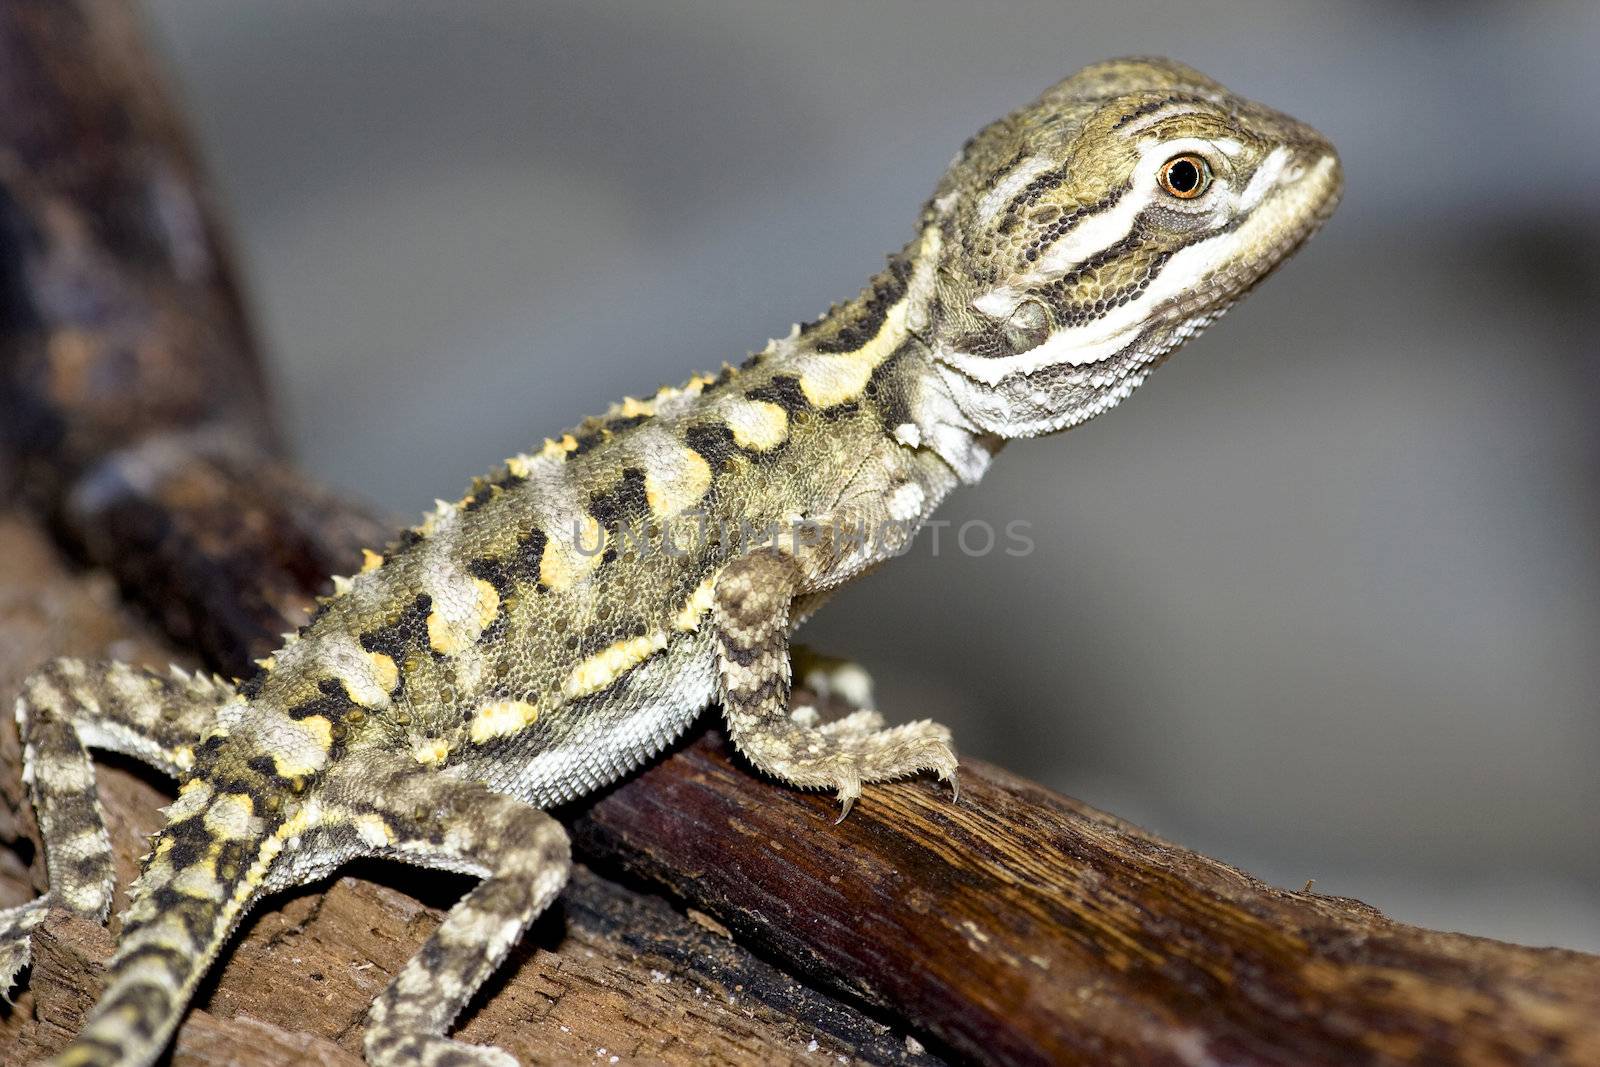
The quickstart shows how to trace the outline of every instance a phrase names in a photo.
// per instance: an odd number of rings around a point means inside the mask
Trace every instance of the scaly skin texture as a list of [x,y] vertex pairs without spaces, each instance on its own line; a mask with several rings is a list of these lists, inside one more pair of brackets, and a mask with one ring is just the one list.
[[954,781],[949,731],[929,721],[884,728],[858,670],[814,667],[864,706],[843,721],[821,725],[790,709],[791,630],[835,588],[887,560],[953,487],[979,478],[1005,439],[1069,428],[1117,404],[1162,360],[1279,264],[1332,212],[1341,184],[1334,150],[1315,132],[1170,61],[1135,59],[1091,66],[980,133],[960,153],[922,213],[917,235],[857,297],[735,367],[618,406],[475,482],[464,498],[441,506],[327,597],[311,621],[242,685],[59,660],[30,679],[18,704],[29,778],[46,844],[50,894],[0,916],[0,982],[8,985],[26,961],[29,934],[49,905],[104,919],[112,885],[109,857],[85,745],[131,753],[180,778],[180,793],[135,885],[104,999],[58,1064],[145,1065],[162,1052],[196,984],[245,911],[265,893],[309,881],[358,856],[390,856],[483,878],[373,1006],[365,1049],[372,1064],[511,1063],[501,1050],[462,1046],[444,1036],[461,1007],[562,884],[569,864],[566,834],[541,810],[612,782],[661,750],[710,702],[721,701],[732,738],[757,768],[798,787],[836,789],[847,811],[864,784],[929,771]]

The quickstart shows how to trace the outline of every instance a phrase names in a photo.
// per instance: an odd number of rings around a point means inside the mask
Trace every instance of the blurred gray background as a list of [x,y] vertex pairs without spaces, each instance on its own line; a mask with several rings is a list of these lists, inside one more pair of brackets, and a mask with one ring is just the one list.
[[1118,2],[456,0],[450,3],[147,0],[144,6],[227,210],[297,455],[315,474],[404,514],[417,512],[499,460],[619,398],[734,360],[858,287],[909,236],[918,206],[965,137],[1082,64],[1125,52],[1168,53],[1323,129],[1344,153],[1349,195],[1327,231],[1248,302],[1167,366],[1127,406],[1065,437],[1012,445],[983,484],[951,499],[943,518],[1031,522],[1031,557],[918,551],[834,601],[806,637],[872,666],[888,716],[945,719],[967,753],[986,757],[1284,885],[1359,896],[1404,921],[1600,951],[1600,322],[1600,6],[1592,3]]

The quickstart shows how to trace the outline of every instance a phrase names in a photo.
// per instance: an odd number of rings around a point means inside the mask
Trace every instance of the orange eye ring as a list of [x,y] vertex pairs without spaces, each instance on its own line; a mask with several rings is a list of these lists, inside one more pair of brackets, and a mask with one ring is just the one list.
[[1162,165],[1158,180],[1163,191],[1178,199],[1191,200],[1200,196],[1208,189],[1212,179],[1211,167],[1204,157],[1191,153],[1186,153],[1172,158]]

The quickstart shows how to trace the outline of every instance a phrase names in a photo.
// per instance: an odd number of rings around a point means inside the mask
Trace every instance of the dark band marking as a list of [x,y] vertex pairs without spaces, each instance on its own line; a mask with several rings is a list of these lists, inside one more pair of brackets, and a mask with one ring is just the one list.
[[997,227],[998,233],[1009,233],[1021,219],[1025,211],[1038,203],[1045,193],[1065,183],[1069,174],[1068,165],[1064,164],[1056,168],[1043,172],[1032,180],[1009,202]]
[[175,947],[159,943],[147,942],[136,945],[119,958],[119,966],[128,966],[139,960],[155,960],[160,962],[173,978],[175,985],[181,984],[191,971],[192,961],[189,955]]
[[1128,124],[1168,106],[1183,103],[1208,105],[1212,102],[1203,97],[1190,94],[1175,93],[1160,99],[1147,102],[1120,117],[1110,128],[1114,131],[1120,129]]
[[628,416],[618,416],[605,421],[603,428],[606,432],[612,435],[622,431],[639,425],[649,420],[652,416],[648,414],[636,414]]
[[[172,1004],[172,998],[167,989],[152,982],[140,981],[124,987],[111,995],[101,1008],[99,1014],[103,1016],[120,1015],[123,1008],[131,1009],[131,1018],[128,1025],[142,1042],[152,1039],[169,1012]],[[119,1051],[118,1060],[122,1058]]]
[[252,843],[246,840],[230,840],[219,844],[215,864],[217,879],[224,884],[235,883],[247,873],[249,863],[254,857],[256,850]]
[[984,188],[991,188],[999,184],[1004,178],[1018,167],[1029,155],[1029,147],[1025,145],[1016,150],[1014,154],[990,172],[982,183]]
[[883,429],[891,435],[899,426],[912,421],[910,399],[907,393],[907,384],[899,372],[907,349],[903,346],[873,370],[864,391],[867,403],[876,413]]
[[625,531],[632,536],[643,536],[650,514],[643,469],[631,467],[625,469],[619,482],[609,490],[595,493],[590,498],[589,512],[606,532],[604,553],[600,559],[604,564],[616,560],[619,541]]
[[475,510],[491,499],[510,489],[517,487],[527,482],[526,475],[513,472],[508,466],[497,470],[491,477],[481,477],[474,479],[470,491],[470,495],[463,504],[464,510]]
[[110,853],[98,853],[91,855],[79,857],[72,861],[70,868],[77,882],[81,885],[97,885],[112,877],[112,858]]
[[812,407],[805,396],[797,377],[790,375],[779,375],[772,378],[767,384],[747,390],[745,394],[747,399],[772,403],[781,407],[790,418],[807,413]]
[[198,948],[207,944],[211,937],[215,920],[214,905],[211,901],[185,895],[168,884],[153,890],[150,896],[151,903],[159,915],[158,922],[176,918],[194,946]]
[[326,678],[317,682],[320,695],[288,708],[286,713],[291,719],[299,720],[314,716],[322,716],[333,722],[341,721],[356,704],[340,679]]
[[724,471],[741,450],[735,444],[732,432],[725,424],[701,424],[688,427],[684,434],[685,443],[704,458],[714,472],[719,473]]
[[610,489],[592,494],[588,511],[606,530],[614,535],[620,527],[648,517],[650,513],[645,487],[645,477],[642,469],[635,467],[624,468],[618,483]]
[[569,458],[575,458],[593,450],[610,437],[609,432],[603,427],[586,428],[574,436],[575,445],[568,453]]
[[1144,116],[1155,112],[1172,102],[1172,97],[1148,101],[1120,117],[1110,128],[1114,131],[1120,129],[1130,123]]
[[1137,244],[1145,213],[1160,209],[1148,208],[1138,218],[1128,238],[1092,257],[1051,285],[1058,327],[1076,327],[1095,321],[1143,294],[1177,253],[1190,246],[1236,230],[1245,221],[1242,216],[1231,220],[1224,225],[1196,233],[1152,256],[1135,283],[1099,293],[1093,301],[1085,302],[1068,300],[1069,292],[1085,275],[1119,257]]
[[375,630],[360,634],[359,642],[366,651],[384,654],[394,661],[398,669],[396,691],[403,690],[407,683],[407,651],[413,648],[425,649],[432,655],[428,634],[427,620],[432,610],[432,597],[424,592],[389,622]]
[[500,598],[502,602],[514,595],[516,583],[512,571],[512,566],[497,558],[486,556],[472,559],[467,565],[466,570],[472,576],[488,583]]
[[519,540],[511,561],[512,572],[518,581],[533,583],[538,582],[542,564],[542,557],[548,542],[548,537],[541,528],[533,528]]
[[167,861],[174,869],[179,871],[197,864],[208,852],[215,838],[203,821],[203,813],[198,813],[170,825],[163,836],[172,842],[166,854]]
[[817,340],[814,346],[817,351],[827,353],[841,353],[857,351],[871,341],[881,330],[891,307],[904,296],[912,271],[912,263],[908,257],[898,256],[889,262],[888,267],[875,278],[870,292],[858,307],[849,305],[838,311],[831,320],[840,323],[831,336]]
[[[1023,258],[1030,263],[1036,261],[1046,250],[1063,237],[1077,228],[1082,221],[1091,216],[1099,214],[1115,206],[1118,202],[1131,188],[1131,183],[1125,183],[1095,202],[1078,208],[1062,216],[1039,232],[1024,251]],[[1130,228],[1130,234],[1137,232],[1142,215]]]

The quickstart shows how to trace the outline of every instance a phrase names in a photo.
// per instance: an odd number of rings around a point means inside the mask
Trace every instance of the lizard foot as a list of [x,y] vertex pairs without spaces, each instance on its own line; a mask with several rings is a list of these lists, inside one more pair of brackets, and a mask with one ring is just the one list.
[[11,991],[20,973],[30,962],[32,933],[45,916],[48,906],[48,898],[41,897],[25,904],[0,912],[0,998],[9,1002]]

